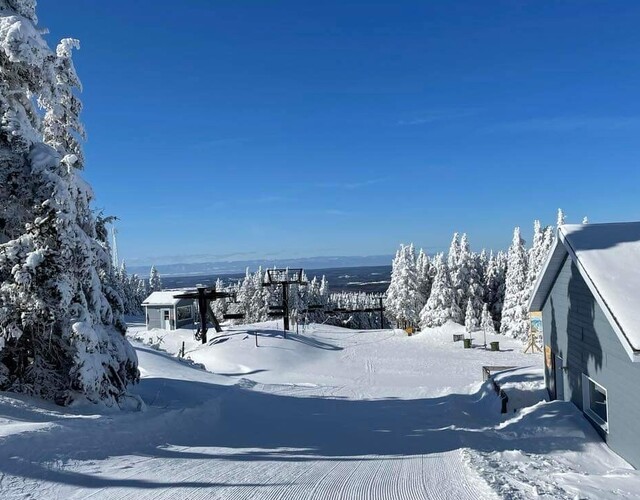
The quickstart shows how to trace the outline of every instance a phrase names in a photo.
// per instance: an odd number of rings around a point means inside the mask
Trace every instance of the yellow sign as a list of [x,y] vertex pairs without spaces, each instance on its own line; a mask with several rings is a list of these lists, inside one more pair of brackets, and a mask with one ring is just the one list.
[[547,368],[547,369],[552,370],[552,351],[550,346],[546,345],[545,346],[544,350],[545,352],[545,364]]

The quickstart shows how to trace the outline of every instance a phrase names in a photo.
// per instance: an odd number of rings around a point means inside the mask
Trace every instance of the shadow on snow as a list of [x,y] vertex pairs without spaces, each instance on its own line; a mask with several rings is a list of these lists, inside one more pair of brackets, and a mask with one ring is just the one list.
[[[6,437],[0,450],[0,473],[90,488],[111,487],[145,488],[255,486],[260,484],[229,484],[218,482],[159,482],[131,479],[106,478],[86,473],[67,471],[60,466],[71,460],[92,461],[127,455],[179,460],[192,459],[206,460],[259,461],[376,460],[378,455],[400,458],[412,455],[426,455],[466,448],[487,452],[516,449],[533,453],[547,453],[558,450],[581,450],[586,442],[599,439],[572,404],[560,402],[549,403],[524,415],[499,415],[500,401],[486,382],[475,394],[456,394],[424,399],[401,399],[351,400],[316,396],[295,397],[248,390],[238,386],[221,386],[204,382],[163,378],[145,378],[135,390],[149,406],[145,412],[103,415],[95,418],[74,418],[52,410],[44,414],[26,405],[18,408],[13,403],[0,405],[0,412],[13,419],[54,422],[56,426],[46,432],[24,433]],[[515,373],[501,377],[503,381],[524,381],[528,376]],[[551,418],[562,432],[549,436],[548,429]],[[197,451],[180,451],[177,447],[198,447]],[[210,473],[215,480],[215,468]],[[21,398],[12,396],[14,403]],[[576,430],[567,434],[567,428]]]

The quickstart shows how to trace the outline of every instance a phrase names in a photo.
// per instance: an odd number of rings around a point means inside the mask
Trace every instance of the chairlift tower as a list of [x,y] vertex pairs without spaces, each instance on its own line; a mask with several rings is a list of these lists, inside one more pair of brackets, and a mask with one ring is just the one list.
[[216,291],[215,287],[209,288],[199,285],[195,291],[174,295],[174,298],[184,298],[197,300],[200,319],[200,334],[203,345],[207,342],[207,318],[210,317],[217,333],[221,333],[222,329],[217,319],[209,307],[210,302],[218,299],[225,298],[234,297],[234,294],[230,292],[220,292]]
[[271,306],[268,315],[272,317],[283,317],[284,329],[285,332],[290,330],[289,317],[289,289],[290,285],[296,285],[303,286],[309,284],[304,279],[304,271],[302,268],[292,269],[276,269],[267,269],[266,281],[261,285],[265,287],[272,287],[282,286],[282,304],[277,306]]

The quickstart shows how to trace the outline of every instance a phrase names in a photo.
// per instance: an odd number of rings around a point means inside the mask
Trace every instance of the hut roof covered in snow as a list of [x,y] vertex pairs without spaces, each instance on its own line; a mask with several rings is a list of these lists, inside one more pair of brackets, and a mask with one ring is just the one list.
[[562,225],[559,229],[556,242],[537,281],[530,303],[529,309],[533,311],[541,310],[560,270],[567,256],[571,258],[606,316],[623,343],[627,352],[637,359],[640,354],[640,221],[619,223]]

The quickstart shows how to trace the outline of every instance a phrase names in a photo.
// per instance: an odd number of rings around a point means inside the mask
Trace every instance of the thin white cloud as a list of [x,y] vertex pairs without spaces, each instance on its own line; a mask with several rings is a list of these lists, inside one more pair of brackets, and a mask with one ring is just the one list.
[[397,125],[402,126],[417,126],[430,124],[438,122],[457,120],[470,117],[478,114],[479,110],[470,108],[469,109],[435,110],[427,112],[413,118],[401,120],[397,122]]

